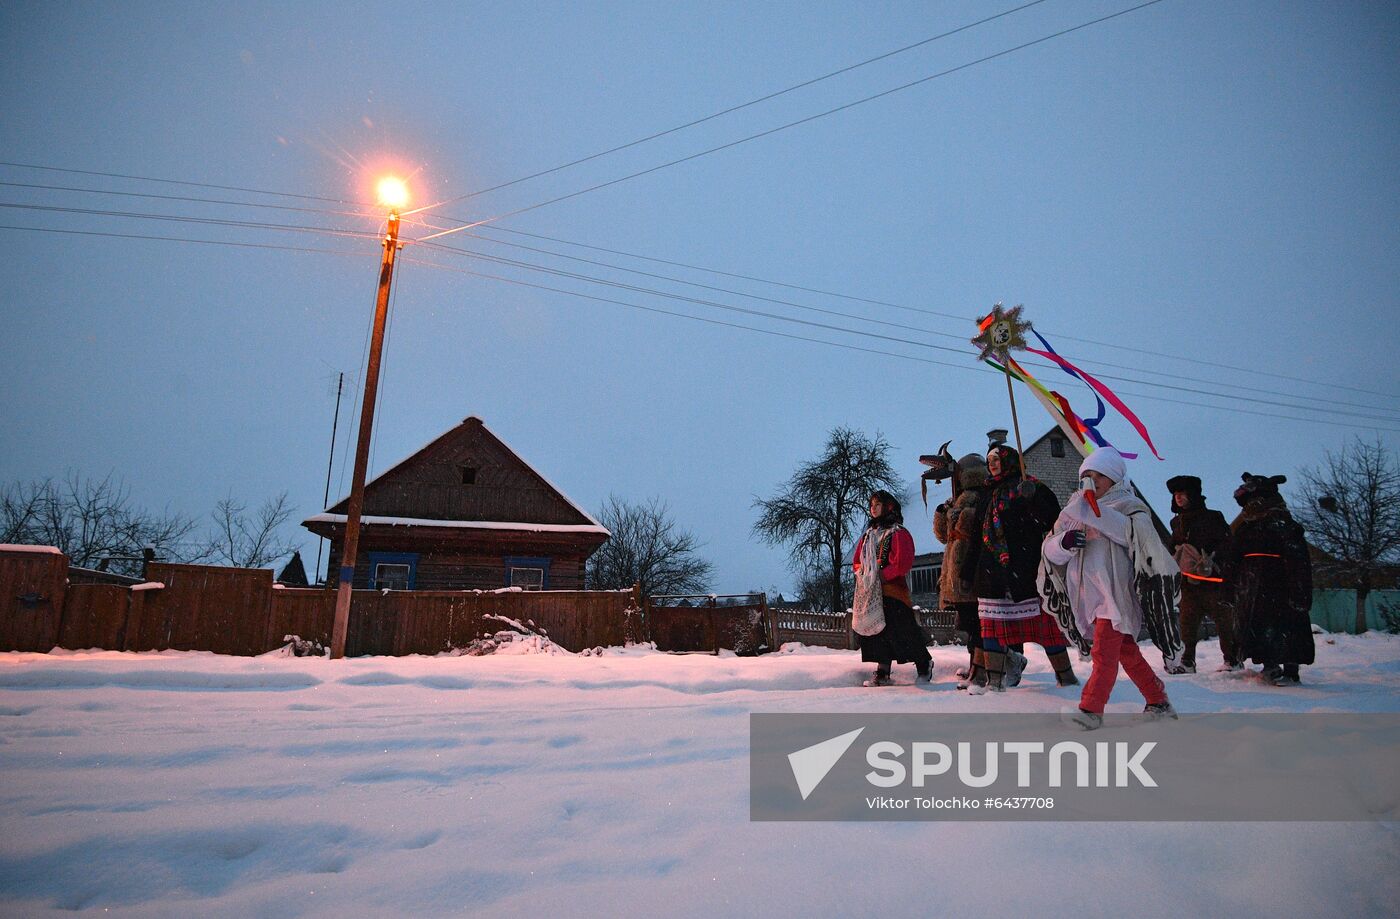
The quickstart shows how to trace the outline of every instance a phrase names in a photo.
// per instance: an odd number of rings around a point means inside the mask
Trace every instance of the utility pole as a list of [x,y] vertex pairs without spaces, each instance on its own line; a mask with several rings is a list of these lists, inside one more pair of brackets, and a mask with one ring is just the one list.
[[[338,420],[343,391],[344,375],[343,370],[338,377],[337,392],[328,464],[328,468],[322,507],[329,508],[329,491],[333,469],[335,448],[338,429]],[[321,558],[325,540],[318,538],[318,553],[315,568],[313,572],[313,584],[320,578]],[[326,581],[330,580],[328,571]]]
[[381,363],[381,357],[393,270],[396,254],[400,247],[399,238],[400,215],[397,205],[389,214],[382,259],[360,421],[351,490],[348,502],[343,546],[340,563],[332,636],[331,658],[344,658],[360,529],[369,451]]

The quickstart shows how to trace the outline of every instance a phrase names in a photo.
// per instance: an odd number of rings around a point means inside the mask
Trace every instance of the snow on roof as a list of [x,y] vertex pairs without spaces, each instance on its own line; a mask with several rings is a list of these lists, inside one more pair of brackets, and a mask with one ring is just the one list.
[[164,582],[149,581],[134,585],[129,588],[132,591],[140,591],[161,589],[165,589],[166,586]]
[[[421,447],[413,451],[397,462],[367,481],[366,487],[394,470],[433,445],[459,427],[471,421],[475,421],[561,498],[595,526],[602,528],[597,519],[560,489],[556,484],[546,477],[485,423],[479,416],[470,415],[457,426],[436,436]],[[349,495],[347,494],[327,506],[334,507],[349,500]],[[316,518],[309,518],[307,522],[312,522]],[[540,525],[528,525],[535,528]]]
[[[502,530],[551,533],[575,533],[611,536],[610,532],[600,525],[576,525],[489,521],[468,521],[376,516],[361,516],[362,525],[413,526],[490,530]],[[303,523],[344,523],[347,519],[345,514],[320,513],[307,518]]]
[[0,551],[7,552],[37,553],[50,554],[62,554],[61,550],[56,547],[49,546],[14,544],[0,544]]

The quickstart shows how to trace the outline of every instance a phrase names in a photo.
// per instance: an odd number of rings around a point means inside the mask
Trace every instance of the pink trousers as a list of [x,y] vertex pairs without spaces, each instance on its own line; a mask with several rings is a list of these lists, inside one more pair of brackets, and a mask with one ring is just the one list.
[[1144,658],[1134,638],[1117,631],[1108,619],[1097,619],[1095,625],[1092,653],[1092,672],[1082,691],[1080,706],[1081,710],[1102,714],[1116,681],[1120,664],[1150,705],[1168,701],[1164,685]]

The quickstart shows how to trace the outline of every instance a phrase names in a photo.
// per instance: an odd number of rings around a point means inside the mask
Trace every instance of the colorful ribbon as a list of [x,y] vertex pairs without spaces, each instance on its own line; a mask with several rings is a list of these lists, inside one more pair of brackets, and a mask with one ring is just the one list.
[[1095,392],[1109,402],[1134,428],[1147,444],[1155,457],[1161,460],[1162,458],[1156,449],[1146,428],[1134,413],[1105,385],[1088,373],[1052,351],[1027,348],[1029,352],[1050,360],[1062,368],[1086,382]]

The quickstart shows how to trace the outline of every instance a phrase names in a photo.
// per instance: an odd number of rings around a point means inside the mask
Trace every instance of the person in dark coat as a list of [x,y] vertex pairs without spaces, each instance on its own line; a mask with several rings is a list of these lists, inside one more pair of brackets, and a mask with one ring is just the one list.
[[1020,642],[1036,642],[1044,647],[1060,685],[1077,685],[1060,626],[1041,606],[1037,583],[1042,541],[1054,525],[1061,508],[1051,489],[1033,478],[1022,476],[1019,452],[1006,445],[995,445],[987,455],[989,486],[977,529],[981,537],[971,544],[959,572],[963,580],[976,592],[988,681],[985,687],[969,685],[969,694],[1004,691],[1008,646]]
[[986,495],[988,472],[982,455],[971,453],[956,462],[952,479],[954,494],[949,501],[936,506],[933,524],[934,536],[946,546],[940,578],[940,604],[945,609],[954,609],[957,614],[957,628],[968,635],[969,662],[966,674],[957,686],[966,690],[971,684],[986,685],[986,672],[976,595],[970,586],[964,589],[960,574],[961,564],[973,542],[980,540],[980,514]]
[[1179,665],[1167,669],[1168,673],[1196,673],[1195,651],[1202,618],[1209,617],[1216,627],[1224,660],[1221,670],[1242,670],[1235,639],[1234,618],[1228,589],[1220,575],[1219,553],[1226,548],[1230,537],[1230,530],[1223,514],[1206,506],[1200,478],[1193,476],[1176,476],[1166,481],[1173,498],[1173,516],[1171,524],[1171,548],[1182,574],[1179,620],[1184,651]]
[[889,685],[892,662],[915,663],[918,683],[931,681],[932,661],[925,637],[913,611],[909,575],[913,564],[914,548],[912,537],[904,527],[900,503],[891,493],[880,489],[871,495],[869,507],[870,523],[856,544],[853,565],[856,587],[852,610],[852,627],[858,636],[863,661],[877,663],[876,673],[865,685]]
[[1231,538],[1223,567],[1224,576],[1233,589],[1239,655],[1263,665],[1263,678],[1282,686],[1299,684],[1299,665],[1314,663],[1315,650],[1311,627],[1312,567],[1302,527],[1294,521],[1277,487],[1287,481],[1285,476],[1259,476],[1246,472],[1234,497],[1243,509],[1231,525]]

